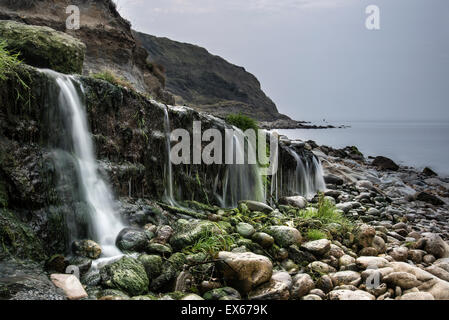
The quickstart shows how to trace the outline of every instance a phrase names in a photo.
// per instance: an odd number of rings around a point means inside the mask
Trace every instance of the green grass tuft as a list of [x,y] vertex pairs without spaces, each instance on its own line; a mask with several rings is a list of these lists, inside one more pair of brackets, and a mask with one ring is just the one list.
[[307,231],[307,239],[311,241],[325,239],[327,239],[327,234],[324,232],[320,230],[316,229],[311,229]]
[[1,40],[0,43],[0,80],[5,80],[12,76],[17,76],[17,68],[23,63],[19,58],[19,53],[13,53],[7,49],[7,45],[5,41]]
[[109,70],[105,70],[103,71],[98,73],[94,73],[90,76],[96,79],[97,79],[106,81],[114,85],[128,88],[134,90],[133,85],[126,79],[122,77],[117,75],[113,72]]
[[257,130],[259,129],[257,121],[251,118],[240,113],[238,114],[231,114],[226,117],[226,121],[227,123],[236,127],[240,129],[245,132],[245,131],[249,129],[253,129],[256,133],[257,135]]
[[[184,248],[183,252],[187,254],[192,254],[203,253],[207,255],[212,258],[215,258],[220,251],[231,251],[231,246],[235,244],[235,240],[231,235],[226,234],[224,230],[221,234],[214,232],[211,230],[206,230],[198,240],[192,245],[188,247]],[[222,229],[218,224],[217,225],[218,228]]]

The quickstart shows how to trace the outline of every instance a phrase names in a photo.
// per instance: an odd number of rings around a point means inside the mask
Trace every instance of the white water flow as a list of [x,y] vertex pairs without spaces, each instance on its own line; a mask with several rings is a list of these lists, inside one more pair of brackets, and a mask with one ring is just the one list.
[[88,205],[91,221],[91,231],[93,240],[97,241],[102,248],[102,256],[106,258],[121,255],[120,251],[115,245],[115,239],[124,226],[114,209],[114,198],[108,185],[99,175],[94,149],[87,123],[87,119],[84,105],[74,84],[78,81],[72,77],[64,75],[48,70],[43,70],[47,75],[54,79],[57,85],[60,89],[58,100],[58,106],[64,116],[68,118],[66,122],[71,128],[67,131],[71,133],[71,138],[73,145],[73,156],[76,158],[78,166],[78,183],[82,189],[83,199]]
[[[253,200],[265,202],[265,194],[261,172],[258,164],[252,164],[247,160],[251,158],[257,159],[255,146],[253,146],[250,142],[246,143],[247,147],[245,149],[245,143],[246,139],[244,133],[234,127],[234,132],[232,138],[233,141],[232,146],[233,164],[228,164],[226,168],[224,176],[222,180],[222,193],[221,197],[218,197],[223,207],[237,207],[239,200]],[[239,162],[238,159],[243,160]]]
[[165,193],[164,197],[166,202],[173,206],[177,205],[174,198],[173,185],[173,175],[172,164],[170,154],[171,156],[171,133],[169,116],[167,106],[163,106],[164,114],[164,123],[165,137],[167,157],[165,169]]
[[295,158],[296,162],[296,167],[295,171],[293,175],[288,177],[288,184],[287,182],[288,191],[292,192],[296,195],[301,195],[307,198],[313,198],[317,192],[325,190],[325,185],[323,171],[320,161],[314,156],[313,156],[311,164],[308,160],[303,160],[293,149],[289,149],[290,154]]

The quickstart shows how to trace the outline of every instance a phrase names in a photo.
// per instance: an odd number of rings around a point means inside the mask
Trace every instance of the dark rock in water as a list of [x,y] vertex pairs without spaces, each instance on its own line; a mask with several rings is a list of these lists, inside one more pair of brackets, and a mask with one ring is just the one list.
[[419,201],[421,201],[432,204],[437,206],[446,204],[441,199],[436,196],[433,195],[425,192],[419,192],[419,193],[415,195],[415,199]]
[[120,250],[130,252],[145,252],[145,251],[150,243],[150,241],[155,235],[151,232],[146,230],[135,228],[126,228],[121,231],[117,237],[116,241],[116,245]]
[[150,289],[153,291],[160,292],[158,291],[168,292],[172,291],[175,287],[175,282],[179,274],[182,272],[184,264],[186,263],[186,257],[183,253],[179,253],[179,252],[172,255],[169,259],[165,261],[162,267],[162,273],[156,278],[151,281]]
[[48,271],[54,271],[58,273],[65,273],[65,271],[69,263],[65,258],[63,255],[57,254],[48,259],[45,263],[44,268]]
[[128,257],[124,257],[118,261],[106,266],[100,270],[100,273],[102,282],[106,287],[123,291],[133,296],[142,295],[148,291],[149,280],[145,269],[142,263],[135,259]]
[[42,68],[49,68],[64,73],[81,73],[83,68],[83,64],[86,48],[85,44],[69,35],[65,33],[57,31],[48,27],[36,26],[32,26],[12,21],[0,21],[0,35],[6,42],[9,49],[20,53],[20,57],[27,63],[34,66]]
[[98,244],[91,240],[82,240],[78,241],[74,241],[72,244],[72,252],[77,255],[83,257],[91,258],[92,259],[96,259],[100,257],[102,251],[100,246]]
[[438,174],[436,173],[431,169],[428,167],[426,167],[424,168],[422,173],[427,176],[431,177],[432,176],[438,176]]
[[378,156],[373,160],[372,165],[377,167],[382,170],[388,170],[395,171],[399,170],[399,166],[392,160],[388,158],[382,156]]
[[[75,257],[69,259],[69,264],[72,266],[77,266],[80,272],[80,275],[82,275],[88,272],[91,267],[92,263],[92,259],[84,257],[75,256]],[[67,271],[63,272],[64,273],[68,272]]]
[[328,174],[329,175],[325,175],[324,178],[326,184],[341,185],[345,184],[344,183],[344,180],[336,175]]

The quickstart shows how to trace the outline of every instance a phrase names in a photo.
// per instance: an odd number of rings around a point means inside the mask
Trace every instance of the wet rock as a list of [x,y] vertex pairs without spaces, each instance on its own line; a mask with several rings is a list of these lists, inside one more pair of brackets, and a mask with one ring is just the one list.
[[291,298],[294,299],[299,299],[308,294],[311,290],[315,288],[315,286],[314,282],[310,276],[311,275],[305,274],[297,274],[293,279],[293,283],[291,289]]
[[138,261],[144,266],[146,273],[150,281],[153,279],[158,277],[162,272],[162,267],[163,263],[162,258],[158,255],[151,255],[143,254],[138,257]]
[[114,289],[117,289],[125,292],[133,296],[142,295],[148,291],[149,281],[146,271],[142,263],[135,259],[130,257],[123,257],[123,258],[111,264],[107,265],[100,270],[101,279],[104,286]]
[[365,291],[359,290],[354,291],[348,290],[334,290],[336,291],[331,291],[328,295],[329,300],[374,300],[377,298],[371,294]]
[[290,291],[289,291],[292,281],[292,280],[289,274],[285,272],[277,272],[279,273],[274,273],[270,281],[263,284],[259,286],[249,293],[248,298],[251,300],[288,300],[290,296]]
[[399,261],[406,262],[408,258],[408,249],[405,247],[397,247],[395,248],[389,252],[389,254],[395,261]]
[[371,226],[364,224],[360,226],[359,227],[356,232],[355,239],[359,246],[363,248],[367,247],[371,247],[375,236],[376,236],[376,230]]
[[46,271],[52,271],[60,273],[65,273],[65,271],[69,263],[65,258],[64,256],[58,254],[51,257],[46,261],[44,266]]
[[177,277],[181,273],[186,262],[186,257],[184,253],[176,252],[167,260],[163,262],[162,273],[156,278],[151,281],[150,287],[151,291],[155,292],[162,291],[166,292],[169,291],[173,291],[175,287]]
[[438,175],[438,174],[433,171],[433,170],[428,167],[425,167],[422,172],[425,175],[429,177],[439,176]]
[[337,176],[332,174],[327,174],[329,175],[325,175],[324,178],[326,184],[336,185],[339,186],[344,184],[344,180],[341,178]]
[[328,275],[322,275],[317,281],[315,285],[316,287],[326,293],[330,292],[333,288],[333,283],[331,277]]
[[350,271],[341,271],[339,272],[333,273],[329,275],[331,277],[334,287],[344,285],[352,285],[357,286],[360,284],[361,280],[361,276],[358,272]]
[[195,301],[206,300],[201,297],[201,296],[191,293],[192,294],[188,294],[181,299],[182,300],[191,301]]
[[383,280],[386,283],[390,286],[399,286],[401,289],[406,290],[416,287],[418,287],[421,283],[414,275],[406,272],[393,272],[384,277]]
[[344,267],[355,263],[356,259],[346,254],[341,257],[340,256],[339,263],[340,267]]
[[156,229],[156,236],[153,240],[153,242],[162,243],[160,244],[165,244],[167,243],[174,232],[174,231],[170,226],[166,225]]
[[292,245],[300,245],[302,238],[300,233],[297,229],[285,226],[273,226],[268,229],[267,233],[271,235],[275,240],[276,244],[277,244],[281,247],[287,248],[288,247]]
[[238,225],[237,223],[236,229],[237,231],[242,237],[249,238],[255,233],[255,230],[253,226],[247,223],[239,223]]
[[157,254],[166,257],[171,255],[173,250],[169,244],[163,244],[155,242],[150,242],[147,246],[145,251],[148,253],[153,254]]
[[366,247],[361,250],[360,249],[359,255],[362,256],[377,256],[378,254],[378,250],[373,247]]
[[419,201],[422,201],[436,206],[440,206],[445,204],[445,202],[439,198],[438,197],[426,192],[420,192],[415,195],[415,199]]
[[241,299],[241,295],[240,294],[236,289],[229,287],[222,287],[224,288],[219,288],[209,291],[203,295],[203,296],[205,300],[219,300],[224,297],[232,297],[237,299]]
[[301,298],[301,300],[308,301],[318,301],[323,300],[322,297],[319,296],[314,294],[309,294]]
[[378,169],[385,170],[397,171],[399,170],[399,166],[392,160],[388,158],[382,156],[378,156],[373,160],[372,165],[377,167]]
[[244,203],[250,211],[257,211],[265,213],[271,213],[273,210],[274,209],[264,203],[255,201],[247,200],[246,201],[242,201],[238,203]]
[[420,264],[423,260],[423,258],[426,253],[425,251],[421,250],[410,250],[409,249],[407,258],[412,261],[412,262],[416,264]]
[[220,234],[224,232],[213,223],[208,221],[193,221],[179,220],[175,229],[176,233],[170,238],[170,243],[174,250],[177,251],[189,246],[193,244],[202,237],[206,234]]
[[0,34],[2,38],[6,40],[8,48],[16,52],[20,52],[20,58],[24,60],[28,64],[41,68],[48,68],[60,72],[70,74],[76,73],[81,74],[82,72],[85,52],[86,48],[85,44],[66,33],[60,32],[48,27],[40,26],[34,26],[12,21],[0,21]]
[[383,238],[380,237],[376,235],[373,240],[372,243],[372,247],[376,249],[379,254],[382,254],[386,252],[387,248],[386,244]]
[[425,292],[414,292],[410,293],[407,293],[401,296],[400,299],[401,300],[435,300],[432,294]]
[[432,266],[426,268],[425,271],[426,271],[443,280],[449,282],[449,272],[441,268],[436,265],[432,265]]
[[388,267],[390,263],[384,258],[380,257],[358,257],[356,260],[356,264],[358,268],[362,269],[373,268],[378,268],[376,269]]
[[267,257],[248,252],[242,253],[234,253],[222,251],[218,255],[218,260],[223,260],[223,262],[218,264],[219,270],[223,273],[224,279],[243,292],[246,293],[250,291],[259,285],[270,280],[273,267],[271,262]]
[[302,209],[306,208],[307,204],[307,199],[301,196],[296,196],[292,197],[284,197],[279,200],[279,203],[285,205],[287,205],[301,209]]
[[427,234],[423,234],[424,236],[425,243],[424,250],[433,255],[437,258],[445,258],[449,257],[449,244],[446,243],[439,235],[431,233],[425,233]]
[[322,256],[329,252],[329,251],[331,247],[331,243],[329,240],[325,239],[321,239],[321,240],[312,241],[302,244],[301,248],[310,252],[315,255],[320,256]]
[[82,240],[78,241],[74,241],[72,244],[72,252],[77,255],[79,256],[86,257],[92,259],[96,259],[100,257],[102,250],[100,246],[95,242],[91,240]]
[[274,242],[275,242],[273,237],[266,233],[261,232],[257,232],[252,236],[252,240],[257,243],[264,248],[269,248],[273,246]]
[[70,300],[79,300],[87,297],[88,295],[79,281],[77,277],[73,275],[63,274],[51,274],[51,280],[55,286],[62,289],[66,295]]
[[336,272],[335,268],[323,262],[319,261],[315,261],[311,263],[305,268],[311,272],[315,272],[319,274],[326,274],[334,272]]
[[147,248],[150,243],[150,241],[155,235],[151,232],[143,229],[135,228],[124,228],[119,234],[116,239],[116,246],[121,250],[127,252],[145,252]]
[[436,261],[436,260],[435,256],[431,255],[432,254],[427,254],[425,255],[424,255],[423,259],[423,263],[427,264],[431,264]]

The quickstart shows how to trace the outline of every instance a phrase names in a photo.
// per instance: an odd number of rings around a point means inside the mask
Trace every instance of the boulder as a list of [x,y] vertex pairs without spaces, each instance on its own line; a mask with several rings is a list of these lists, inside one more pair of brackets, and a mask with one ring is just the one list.
[[379,257],[365,257],[361,256],[363,257],[358,257],[356,260],[356,264],[359,269],[363,269],[363,270],[368,268],[372,269],[376,269],[388,267],[391,264],[385,258]]
[[399,166],[392,160],[388,158],[382,156],[378,156],[373,160],[372,165],[377,167],[378,169],[385,170],[397,171],[399,170]]
[[151,255],[143,254],[138,257],[138,261],[144,266],[146,273],[150,281],[155,278],[159,276],[162,272],[162,267],[163,263],[162,258],[158,255]]
[[255,233],[255,229],[254,228],[251,224],[240,222],[242,223],[238,223],[236,227],[237,233],[239,233],[242,237],[249,238]]
[[417,287],[421,284],[414,275],[406,272],[392,272],[383,278],[383,282],[387,283],[389,286],[393,288],[397,286],[404,290],[408,290]]
[[181,273],[186,262],[186,257],[184,253],[177,252],[170,256],[167,260],[163,262],[162,269],[162,273],[151,281],[150,289],[155,292],[164,290],[165,291],[175,290],[175,282],[180,273]]
[[406,262],[408,258],[408,248],[404,247],[397,247],[395,248],[389,252],[389,254],[395,261],[399,261]]
[[415,195],[415,199],[419,201],[422,201],[436,206],[440,206],[445,204],[445,202],[436,196],[426,192],[420,192]]
[[438,174],[428,167],[426,167],[424,168],[422,173],[427,176],[430,177],[438,176]]
[[171,236],[170,243],[174,250],[178,251],[193,244],[206,234],[220,234],[224,232],[219,228],[213,222],[202,220],[204,221],[194,221],[178,220],[178,223],[175,229],[176,233]]
[[359,227],[356,232],[355,239],[358,245],[363,248],[367,247],[371,247],[373,243],[373,241],[376,235],[376,230],[371,226],[364,224],[360,226]]
[[401,300],[435,300],[435,299],[432,294],[425,292],[410,292],[412,293],[407,293],[401,296],[400,299]]
[[357,286],[361,283],[361,276],[358,272],[352,271],[342,271],[334,273],[333,273],[329,275],[331,278],[334,286],[348,285],[352,285]]
[[75,73],[82,74],[84,58],[86,50],[85,44],[66,33],[57,31],[49,27],[29,25],[13,21],[0,21],[0,37],[5,40],[9,49],[16,52],[20,52],[20,58],[30,65],[41,68],[48,68],[63,73],[71,74]]
[[257,211],[266,213],[270,213],[274,210],[271,207],[264,203],[250,200],[246,200],[244,201],[240,201],[239,204],[245,204],[247,208],[251,211]]
[[270,280],[272,273],[273,266],[271,262],[267,257],[249,252],[239,253],[227,252],[223,251],[218,253],[218,259],[223,261],[217,264],[220,270],[223,274],[225,280],[232,284],[243,293],[249,292],[257,286]]
[[81,284],[77,277],[73,275],[65,274],[52,274],[50,277],[52,282],[56,287],[61,288],[64,292],[68,299],[73,300],[77,300],[82,299],[87,297],[88,295]]
[[331,243],[329,240],[325,239],[320,239],[322,240],[318,240],[312,241],[302,244],[301,248],[308,251],[315,255],[320,256],[322,256],[329,252],[329,251],[331,247]]
[[424,236],[425,245],[424,246],[424,250],[430,254],[431,254],[437,258],[448,258],[449,256],[449,244],[446,243],[439,235],[431,233],[425,233]]
[[275,273],[269,281],[259,286],[250,292],[248,296],[249,300],[288,300],[290,296],[290,291],[289,291],[292,280],[289,274],[285,272],[279,272],[285,274],[289,277],[289,281],[282,276],[277,278]]
[[365,291],[359,290],[351,291],[353,290],[333,290],[335,291],[331,291],[328,295],[329,300],[376,300],[375,296]]
[[149,281],[145,268],[139,260],[129,257],[123,257],[123,258],[111,264],[107,265],[100,270],[101,279],[104,286],[111,288],[120,290],[132,296],[142,295],[148,291]]
[[151,232],[143,229],[135,228],[124,228],[119,234],[116,239],[116,246],[121,250],[125,252],[145,252],[151,240],[155,235]]
[[190,293],[192,294],[188,294],[181,299],[181,300],[190,301],[197,301],[206,300],[204,299],[200,296],[196,294]]
[[326,274],[334,272],[336,272],[336,269],[333,267],[321,261],[315,261],[307,265],[306,269],[311,272],[314,272],[320,274]]
[[301,209],[302,209],[306,208],[307,204],[307,200],[305,197],[299,196],[294,196],[292,197],[284,197],[279,200],[279,203],[285,205],[287,205]]
[[338,185],[342,185],[344,184],[344,180],[341,178],[337,176],[332,174],[329,174],[324,176],[324,180],[326,184]]
[[288,247],[292,245],[298,245],[301,243],[302,239],[300,232],[296,229],[291,227],[285,226],[273,226],[268,229],[267,233],[269,233],[274,239],[277,244],[281,247]]
[[264,248],[269,248],[273,246],[274,242],[275,242],[273,237],[266,233],[261,232],[257,232],[252,236],[252,240]]
[[311,290],[315,288],[315,286],[314,282],[310,276],[311,275],[305,274],[297,274],[293,279],[293,281],[291,289],[291,298],[294,299],[299,299],[308,294]]
[[76,255],[92,259],[96,259],[100,257],[102,250],[100,246],[95,242],[91,240],[81,240],[77,241],[72,242],[72,252]]

